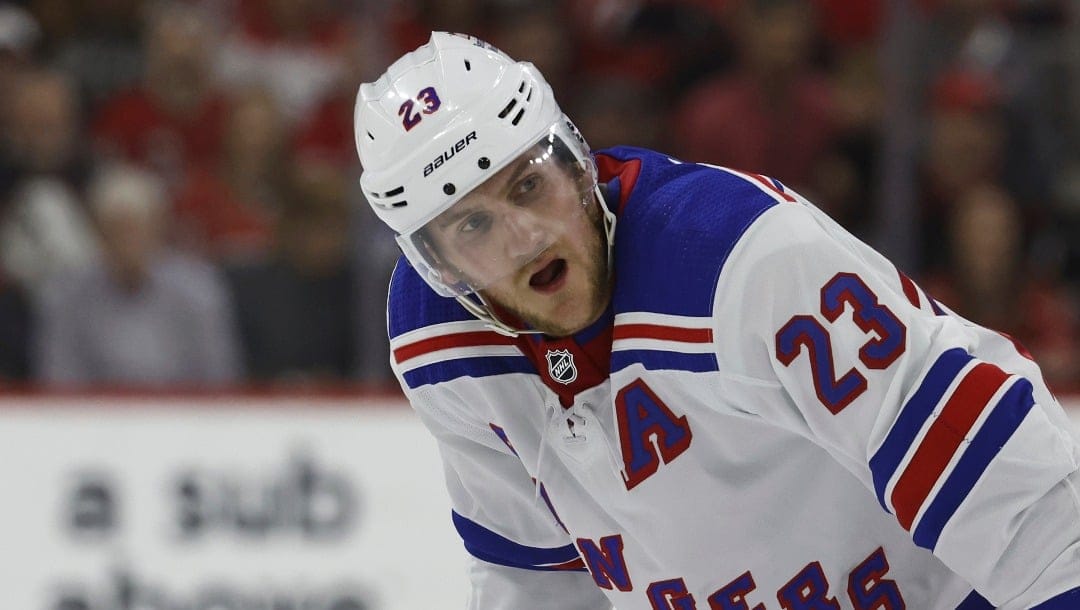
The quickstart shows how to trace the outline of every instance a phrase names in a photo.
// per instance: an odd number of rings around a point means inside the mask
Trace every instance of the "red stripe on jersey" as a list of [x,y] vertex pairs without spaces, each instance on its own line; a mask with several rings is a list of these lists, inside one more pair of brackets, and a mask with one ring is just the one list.
[[977,419],[992,397],[1008,378],[1008,374],[996,366],[986,363],[980,363],[970,371],[957,387],[934,422],[898,481],[891,496],[897,519],[905,529],[909,531],[917,513]]
[[906,274],[898,271],[903,291],[910,303],[916,307],[920,307],[920,298],[918,290],[914,283]]
[[1018,353],[1025,358],[1034,362],[1035,360],[1033,356],[1027,348],[1020,341],[1008,334],[1000,331],[995,331],[999,334],[1011,342]]
[[613,339],[655,339],[691,343],[709,343],[713,339],[711,329],[691,329],[649,324],[623,324],[615,327],[613,334]]
[[399,364],[421,355],[445,349],[460,347],[495,346],[514,345],[513,339],[488,331],[473,331],[433,337],[407,344],[395,349],[393,353],[395,360]]
[[598,172],[598,178],[601,183],[607,183],[617,177],[620,181],[619,190],[619,200],[617,213],[621,213],[633,190],[641,170],[641,159],[636,159],[621,161],[605,154],[596,154],[595,159]]
[[772,181],[761,175],[748,172],[745,173],[759,182],[768,189],[781,196],[786,202],[796,202],[795,198],[778,188]]
[[583,559],[579,557],[570,561],[550,566],[545,566],[553,570],[586,570],[586,566]]

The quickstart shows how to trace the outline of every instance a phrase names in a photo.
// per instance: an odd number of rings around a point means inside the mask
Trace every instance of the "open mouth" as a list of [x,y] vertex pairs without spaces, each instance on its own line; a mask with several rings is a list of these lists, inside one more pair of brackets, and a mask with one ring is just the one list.
[[567,266],[565,259],[558,258],[554,260],[542,268],[531,276],[529,282],[530,286],[541,292],[552,292],[558,289],[562,284],[566,276]]

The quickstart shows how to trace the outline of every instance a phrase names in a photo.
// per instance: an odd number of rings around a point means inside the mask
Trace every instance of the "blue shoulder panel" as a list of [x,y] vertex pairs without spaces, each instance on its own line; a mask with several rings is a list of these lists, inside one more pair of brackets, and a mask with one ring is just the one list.
[[968,597],[964,599],[958,607],[954,610],[994,610],[994,606],[984,598],[976,591],[972,590]]
[[476,319],[453,299],[440,296],[428,286],[403,255],[399,260],[393,272],[389,291],[388,306],[388,329],[390,340],[406,333],[429,325]]
[[[620,189],[631,189],[617,223],[615,312],[639,311],[688,316],[710,316],[717,279],[732,249],[752,223],[766,210],[777,204],[777,200],[752,180],[718,169],[698,164],[676,162],[665,156],[647,150],[619,147],[597,153],[623,161],[640,160],[640,170],[633,185],[621,184]],[[771,180],[771,185],[782,191],[782,186]]]

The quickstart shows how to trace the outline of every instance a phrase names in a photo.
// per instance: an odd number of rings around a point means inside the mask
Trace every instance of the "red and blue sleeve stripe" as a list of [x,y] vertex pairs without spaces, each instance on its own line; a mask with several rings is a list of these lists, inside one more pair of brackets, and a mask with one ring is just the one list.
[[960,348],[944,352],[930,368],[915,392],[905,405],[885,440],[869,461],[875,492],[884,509],[893,513],[904,528],[912,532],[915,544],[931,550],[935,548],[944,528],[1034,405],[1031,382],[1011,375],[992,364],[976,360]]
[[586,571],[584,562],[573,544],[552,548],[533,547],[521,544],[502,536],[454,511],[452,516],[455,527],[463,540],[466,550],[475,557],[483,561],[504,566],[540,571]]
[[933,365],[916,391],[903,408],[885,440],[869,462],[875,489],[879,502],[885,510],[890,511],[885,497],[886,486],[897,471],[903,459],[931,414],[963,367],[973,359],[964,350],[957,348],[943,353]]
[[500,375],[515,374],[535,374],[535,368],[527,358],[522,357],[504,357],[500,358],[482,357],[451,360],[435,363],[404,372],[403,377],[407,385],[414,389],[424,385],[433,385],[463,377],[481,378]]
[[938,494],[928,507],[912,535],[917,545],[934,550],[945,525],[959,507],[961,503],[1026,416],[1034,404],[1032,385],[1027,379],[1019,379],[994,406],[986,422],[972,440],[943,486],[943,492]]

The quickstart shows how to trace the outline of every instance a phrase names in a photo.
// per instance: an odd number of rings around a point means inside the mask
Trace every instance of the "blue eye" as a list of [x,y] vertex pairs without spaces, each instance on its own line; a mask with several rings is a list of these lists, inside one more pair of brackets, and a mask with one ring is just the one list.
[[517,184],[514,193],[514,198],[520,201],[523,200],[528,201],[528,198],[536,195],[542,187],[543,183],[543,178],[538,174],[532,174],[520,180]]
[[473,213],[466,217],[460,224],[458,230],[461,233],[471,233],[486,230],[490,223],[490,218],[488,213]]

